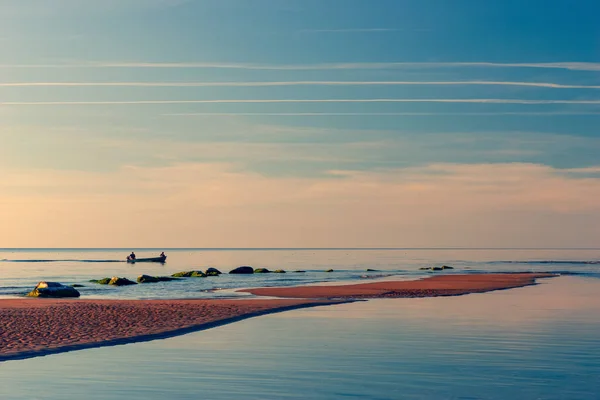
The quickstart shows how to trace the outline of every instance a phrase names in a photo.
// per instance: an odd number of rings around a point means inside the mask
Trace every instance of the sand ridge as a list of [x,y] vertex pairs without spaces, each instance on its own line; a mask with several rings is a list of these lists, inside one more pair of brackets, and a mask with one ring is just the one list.
[[412,281],[385,281],[347,285],[324,286],[276,287],[245,289],[239,291],[261,296],[267,296],[287,298],[302,298],[353,299],[376,298],[398,298],[447,296],[486,292],[495,290],[515,288],[535,284],[535,279],[552,277],[557,275],[546,273],[491,273],[489,274],[461,274],[439,275]]

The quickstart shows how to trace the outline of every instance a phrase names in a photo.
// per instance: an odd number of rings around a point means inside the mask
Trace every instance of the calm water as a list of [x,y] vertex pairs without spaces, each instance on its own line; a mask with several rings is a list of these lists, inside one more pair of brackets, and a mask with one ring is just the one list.
[[33,359],[0,363],[0,398],[5,399],[234,399],[346,399],[599,399],[600,390],[600,279],[567,276],[543,281],[540,285],[512,290],[447,298],[378,300],[295,311],[260,317],[221,327],[165,340],[60,354]]
[[[87,287],[80,289],[83,298],[178,298],[201,297],[229,297],[238,295],[232,289],[245,287],[294,285],[321,282],[359,280],[380,275],[394,274],[396,279],[413,279],[426,275],[418,267],[452,265],[456,269],[446,273],[511,271],[557,271],[585,276],[600,276],[600,250],[528,250],[506,249],[502,250],[474,249],[447,250],[441,249],[354,250],[350,249],[327,250],[305,249],[259,249],[255,250],[233,249],[187,249],[167,250],[168,259],[165,265],[148,263],[127,264],[124,260],[131,250],[127,249],[16,250],[0,249],[0,296],[21,296],[29,291],[41,280],[57,281],[66,284],[83,284]],[[223,275],[217,278],[187,279],[175,282],[139,285],[119,288],[90,284],[87,280],[115,276],[126,277],[134,281],[139,274],[158,275],[169,275],[179,271],[215,267],[225,272],[242,265],[291,271],[303,269],[307,273],[298,273],[240,276]],[[157,256],[163,249],[135,251],[139,257]],[[365,272],[369,267],[381,272]],[[334,269],[333,273],[323,272],[329,269]]]

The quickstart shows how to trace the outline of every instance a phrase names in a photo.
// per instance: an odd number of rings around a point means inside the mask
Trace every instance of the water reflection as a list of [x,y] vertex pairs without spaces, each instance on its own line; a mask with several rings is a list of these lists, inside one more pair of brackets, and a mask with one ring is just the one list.
[[600,325],[600,279],[561,277],[534,287],[449,298],[379,300],[270,315],[162,341],[90,350],[0,364],[0,399],[59,399],[81,397],[92,399],[194,399],[198,398],[227,399],[240,397],[254,399],[333,399],[349,397],[375,399],[596,399],[600,383],[600,341],[597,336]]

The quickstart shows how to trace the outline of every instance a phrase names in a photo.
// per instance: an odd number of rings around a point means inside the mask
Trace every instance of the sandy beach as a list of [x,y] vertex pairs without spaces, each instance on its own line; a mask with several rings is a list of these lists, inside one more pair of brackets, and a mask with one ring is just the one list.
[[518,273],[514,274],[448,275],[432,277],[415,281],[391,281],[339,286],[317,286],[249,289],[244,291],[261,296],[284,297],[297,299],[202,300],[125,300],[43,299],[12,299],[0,300],[0,361],[33,357],[60,352],[165,338],[233,322],[255,316],[298,308],[334,304],[345,300],[371,298],[426,297],[457,295],[520,287],[535,284],[535,279],[555,276],[551,274]]

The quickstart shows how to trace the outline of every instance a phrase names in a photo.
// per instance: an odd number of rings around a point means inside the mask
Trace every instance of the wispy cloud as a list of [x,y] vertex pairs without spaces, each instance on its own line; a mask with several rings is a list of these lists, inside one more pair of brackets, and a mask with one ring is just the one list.
[[302,116],[390,116],[480,116],[510,116],[508,115],[531,116],[590,115],[600,115],[600,112],[585,112],[552,111],[548,112],[378,112],[374,112],[370,113],[366,112],[344,113],[331,113],[327,112],[319,113],[320,112],[306,113],[299,112],[293,113],[242,113],[244,112],[232,113],[173,113],[161,114],[165,116],[227,116],[289,116],[293,117]]
[[389,69],[412,68],[526,68],[557,69],[583,71],[600,71],[600,63],[586,62],[562,62],[540,63],[506,63],[484,62],[381,62],[359,63],[334,63],[312,64],[262,64],[240,63],[206,62],[107,62],[89,61],[91,62],[43,64],[0,64],[0,68],[195,68],[218,69],[267,70],[334,70]]
[[219,99],[197,100],[138,100],[116,101],[30,101],[0,102],[0,106],[49,106],[72,105],[130,105],[173,104],[234,104],[257,103],[257,104],[268,103],[462,103],[493,104],[515,104],[536,105],[559,104],[600,104],[600,100],[533,100],[511,99],[408,99],[380,98],[382,99]]
[[546,82],[495,81],[486,81],[472,80],[470,81],[270,81],[220,82],[0,82],[0,87],[261,87],[284,86],[400,86],[419,85],[428,86],[432,85],[449,86],[471,85],[494,86],[513,86],[547,88],[564,89],[600,89],[600,85],[577,85]]

